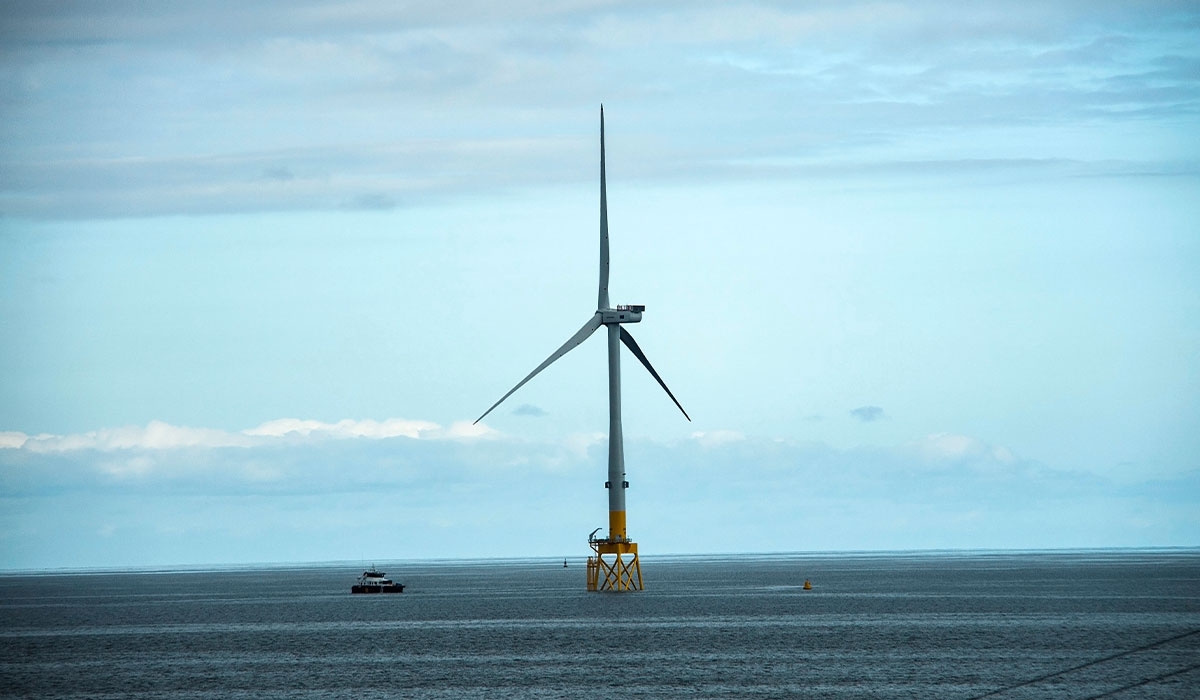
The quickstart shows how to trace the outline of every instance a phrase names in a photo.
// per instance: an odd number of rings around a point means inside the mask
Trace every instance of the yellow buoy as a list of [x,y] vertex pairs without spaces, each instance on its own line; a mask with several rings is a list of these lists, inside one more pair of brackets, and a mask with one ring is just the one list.
[[810,581],[806,579],[803,585],[803,590],[812,590],[812,585]]

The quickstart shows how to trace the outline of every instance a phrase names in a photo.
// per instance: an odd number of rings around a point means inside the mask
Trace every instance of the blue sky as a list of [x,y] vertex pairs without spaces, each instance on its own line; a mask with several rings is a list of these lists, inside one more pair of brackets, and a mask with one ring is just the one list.
[[598,225],[598,106],[606,104],[613,302],[648,305],[635,337],[694,420],[689,424],[627,354],[624,395],[630,533],[646,554],[802,550],[1200,545],[1200,11],[1187,2],[913,3],[461,3],[423,8],[370,2],[273,4],[5,3],[0,31],[0,568],[586,555],[586,534],[606,521],[604,341],[593,338],[532,381],[477,427],[470,423],[581,325],[594,308]]

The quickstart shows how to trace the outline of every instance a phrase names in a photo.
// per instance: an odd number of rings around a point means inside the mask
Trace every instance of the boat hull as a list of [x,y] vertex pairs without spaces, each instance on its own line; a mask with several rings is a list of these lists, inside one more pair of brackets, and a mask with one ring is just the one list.
[[351,592],[354,594],[393,593],[402,593],[404,589],[404,584],[378,585],[356,585],[352,586]]

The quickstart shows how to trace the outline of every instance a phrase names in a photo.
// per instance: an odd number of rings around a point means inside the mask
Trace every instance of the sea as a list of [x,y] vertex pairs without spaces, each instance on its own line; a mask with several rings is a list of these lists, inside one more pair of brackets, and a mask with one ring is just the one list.
[[1200,549],[1025,552],[906,552],[642,558],[645,590],[635,593],[588,593],[583,558],[518,560],[373,562],[407,589],[402,594],[350,595],[363,563],[172,570],[29,572],[0,575],[0,697],[39,698],[913,698],[983,699],[1200,698]]

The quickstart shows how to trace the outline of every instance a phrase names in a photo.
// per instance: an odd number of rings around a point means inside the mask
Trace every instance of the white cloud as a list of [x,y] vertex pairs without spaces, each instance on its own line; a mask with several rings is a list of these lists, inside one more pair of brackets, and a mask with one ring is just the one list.
[[496,438],[500,436],[499,432],[483,423],[474,423],[467,421],[458,421],[451,424],[449,428],[443,431],[435,433],[439,438],[452,439]]
[[397,437],[407,437],[415,439],[432,436],[441,432],[441,426],[430,421],[390,418],[383,421],[344,419],[335,423],[327,423],[319,421],[285,418],[268,422],[243,432],[248,435],[270,437],[284,437],[292,435],[307,437],[383,439]]
[[[394,418],[379,421],[346,419],[333,423],[307,419],[283,418],[266,422],[256,427],[237,432],[172,425],[162,421],[152,421],[144,427],[128,426],[65,435],[43,434],[31,436],[15,431],[0,432],[0,449],[21,449],[35,453],[63,453],[84,450],[114,451],[123,450],[161,451],[185,448],[247,448],[267,445],[274,441],[302,439],[307,440],[341,440],[359,438],[378,440],[401,437],[428,440],[458,440],[494,437],[500,433],[485,425],[473,425],[464,421],[453,423],[447,428],[431,421]],[[123,467],[122,472],[138,471],[137,468]]]
[[22,447],[28,440],[28,436],[21,432],[5,431],[0,431],[0,449],[10,449]]
[[705,447],[713,447],[738,442],[745,440],[745,435],[739,431],[729,430],[714,430],[712,431],[696,431],[691,434],[691,439]]
[[283,418],[266,422],[256,427],[242,431],[249,435],[273,437],[282,437],[293,433],[303,436],[309,436],[312,432],[325,429],[329,424],[314,420],[310,420],[290,418]]
[[0,448],[17,448],[37,453],[53,453],[83,450],[114,450],[137,449],[160,450],[190,447],[247,447],[254,444],[253,440],[244,435],[214,429],[174,426],[161,421],[152,421],[144,427],[130,426],[103,429],[82,433],[61,435],[43,434],[28,436],[21,433],[5,433],[5,439],[0,441]]

